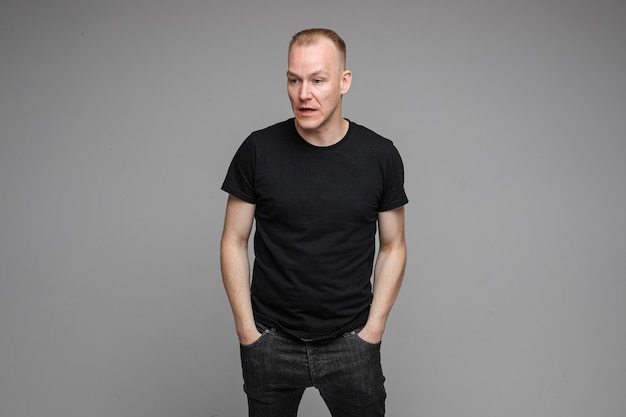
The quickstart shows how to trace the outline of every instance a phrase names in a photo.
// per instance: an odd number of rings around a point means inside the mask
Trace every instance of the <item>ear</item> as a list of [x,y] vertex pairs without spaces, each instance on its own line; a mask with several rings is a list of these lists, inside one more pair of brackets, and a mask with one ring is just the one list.
[[352,77],[352,72],[348,70],[344,70],[342,75],[341,86],[341,94],[343,95],[348,92],[349,89],[351,85]]

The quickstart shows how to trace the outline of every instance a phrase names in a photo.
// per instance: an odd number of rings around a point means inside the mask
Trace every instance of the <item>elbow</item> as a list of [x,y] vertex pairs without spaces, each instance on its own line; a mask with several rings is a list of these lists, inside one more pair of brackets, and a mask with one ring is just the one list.
[[229,253],[243,251],[247,252],[248,246],[248,238],[246,237],[239,236],[235,234],[223,233],[220,243],[220,250],[223,255]]
[[406,254],[407,250],[407,245],[404,236],[392,240],[382,241],[381,240],[380,245],[379,252],[392,252],[400,254],[402,253]]

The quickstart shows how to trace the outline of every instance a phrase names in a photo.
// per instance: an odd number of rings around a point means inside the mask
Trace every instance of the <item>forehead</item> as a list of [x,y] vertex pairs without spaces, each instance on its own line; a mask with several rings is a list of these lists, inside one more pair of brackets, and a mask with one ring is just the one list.
[[323,38],[312,44],[306,45],[294,44],[289,52],[288,63],[290,72],[299,69],[309,69],[313,67],[318,67],[317,70],[323,69],[327,70],[339,64],[340,60],[339,52],[336,46],[329,39]]

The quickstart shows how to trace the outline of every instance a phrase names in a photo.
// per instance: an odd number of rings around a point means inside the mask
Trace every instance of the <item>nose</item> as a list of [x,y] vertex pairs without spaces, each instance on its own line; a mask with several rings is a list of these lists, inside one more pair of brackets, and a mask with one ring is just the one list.
[[311,92],[310,87],[307,82],[302,82],[300,86],[299,95],[300,100],[305,101],[310,98],[310,96]]

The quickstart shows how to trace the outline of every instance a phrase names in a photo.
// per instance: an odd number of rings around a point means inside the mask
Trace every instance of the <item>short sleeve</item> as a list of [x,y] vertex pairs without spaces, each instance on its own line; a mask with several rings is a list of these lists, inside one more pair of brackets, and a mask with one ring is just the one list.
[[396,147],[391,143],[385,162],[385,184],[383,194],[381,198],[378,211],[381,212],[391,210],[402,206],[408,203],[408,199],[404,187],[404,166],[400,155]]
[[226,177],[222,185],[221,189],[226,192],[240,199],[252,204],[256,204],[257,197],[255,187],[256,153],[252,134],[243,142],[235,154],[228,169]]

